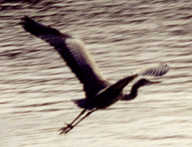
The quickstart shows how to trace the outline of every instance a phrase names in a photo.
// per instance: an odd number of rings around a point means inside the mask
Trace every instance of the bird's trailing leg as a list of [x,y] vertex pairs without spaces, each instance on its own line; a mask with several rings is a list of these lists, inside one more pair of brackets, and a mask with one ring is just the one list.
[[[71,130],[83,120],[87,117],[92,113],[98,109],[95,109],[88,112],[80,119],[79,120],[77,119],[86,112],[86,109],[84,109],[70,124],[67,124],[67,126],[60,129],[61,132],[58,134],[66,134]],[[77,123],[76,120],[78,120]]]
[[72,129],[73,127],[73,122],[74,124],[76,120],[78,120],[80,116],[84,114],[86,111],[86,109],[83,109],[79,114],[76,118],[75,116],[75,118],[72,122],[68,124],[69,123],[66,124],[67,126],[61,128],[59,131],[62,131],[58,134],[62,134],[65,133],[68,129]]

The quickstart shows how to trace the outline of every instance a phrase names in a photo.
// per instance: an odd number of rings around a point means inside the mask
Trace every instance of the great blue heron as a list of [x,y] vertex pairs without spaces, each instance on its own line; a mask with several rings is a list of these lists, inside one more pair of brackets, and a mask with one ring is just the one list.
[[[75,38],[70,35],[62,33],[55,29],[36,22],[32,19],[26,16],[22,19],[21,23],[24,29],[34,35],[44,40],[54,47],[65,61],[70,68],[75,74],[79,80],[83,85],[83,90],[84,88],[86,98],[77,100],[73,100],[77,105],[84,109],[80,113],[71,123],[60,129],[60,134],[64,133],[68,133],[71,129],[88,116],[95,111],[99,109],[103,109],[111,105],[120,99],[125,100],[129,100],[134,98],[137,96],[137,92],[140,87],[145,85],[159,83],[158,81],[152,81],[145,79],[141,79],[133,85],[130,94],[124,95],[122,92],[123,89],[127,84],[140,75],[146,75],[159,76],[163,75],[168,72],[169,69],[167,65],[160,65],[160,67],[147,69],[143,72],[126,77],[118,81],[114,84],[111,84],[102,77],[95,63],[87,51],[82,41]],[[83,113],[88,112],[85,114]]]

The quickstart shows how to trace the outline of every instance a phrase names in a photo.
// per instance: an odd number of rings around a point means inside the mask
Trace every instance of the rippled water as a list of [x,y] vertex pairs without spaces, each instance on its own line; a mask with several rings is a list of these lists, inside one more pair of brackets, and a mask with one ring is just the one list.
[[[60,0],[54,1],[48,0],[15,1],[0,1],[0,63],[1,67],[0,78],[0,89],[1,93],[0,98],[0,147],[49,147],[57,146],[73,147],[80,146],[99,147],[104,146],[108,147],[127,146],[131,147],[168,146],[180,147],[192,145],[192,99],[191,97],[192,75],[191,71],[192,67],[192,1],[188,0],[184,0],[180,1],[176,0],[129,0],[131,1],[121,0],[117,1],[111,0],[94,0],[90,1]],[[123,77],[149,66],[160,63],[167,63],[171,68],[170,72],[163,78],[160,85],[150,86],[142,88],[138,97],[133,101],[123,102],[119,102],[115,104],[108,109],[96,112],[84,121],[67,135],[63,136],[58,135],[58,129],[64,125],[64,122],[70,122],[81,110],[71,102],[71,100],[83,97],[82,86],[68,68],[53,48],[43,41],[32,36],[23,30],[19,24],[20,20],[24,15],[31,16],[36,20],[78,37],[85,41],[89,50],[93,55],[105,78],[113,82]]]

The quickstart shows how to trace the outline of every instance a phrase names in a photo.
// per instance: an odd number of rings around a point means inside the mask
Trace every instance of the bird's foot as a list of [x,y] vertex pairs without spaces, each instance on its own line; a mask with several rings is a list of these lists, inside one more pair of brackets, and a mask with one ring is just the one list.
[[63,128],[59,129],[60,133],[59,132],[60,136],[62,134],[67,134],[74,126],[70,124],[65,124],[68,126],[62,127]]

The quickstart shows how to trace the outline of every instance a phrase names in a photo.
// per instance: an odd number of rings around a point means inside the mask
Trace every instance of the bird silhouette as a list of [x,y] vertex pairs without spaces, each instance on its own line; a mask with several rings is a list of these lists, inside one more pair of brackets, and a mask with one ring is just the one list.
[[84,44],[81,40],[77,39],[72,36],[68,34],[62,33],[55,29],[37,22],[27,16],[22,18],[20,25],[21,24],[25,30],[47,42],[57,50],[60,55],[65,61],[72,71],[83,85],[83,89],[85,92],[85,96],[86,98],[74,100],[75,104],[76,104],[83,109],[75,119],[70,123],[60,129],[60,134],[66,134],[71,130],[78,124],[92,113],[97,110],[106,108],[119,100],[129,100],[134,99],[137,95],[139,88],[145,85],[156,84],[161,82],[158,81],[151,81],[143,78],[137,81],[133,86],[131,90],[130,94],[123,94],[123,90],[125,86],[139,76],[162,76],[168,72],[169,68],[166,64],[161,64],[157,67],[149,68],[139,73],[134,74],[121,79],[113,84],[107,81],[103,78],[92,57],[91,57]]

